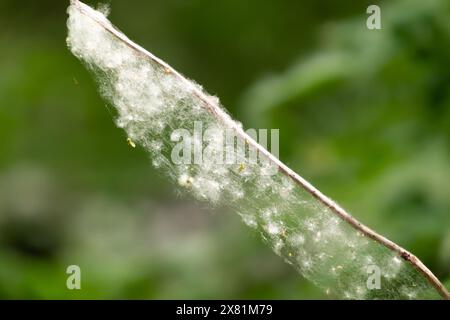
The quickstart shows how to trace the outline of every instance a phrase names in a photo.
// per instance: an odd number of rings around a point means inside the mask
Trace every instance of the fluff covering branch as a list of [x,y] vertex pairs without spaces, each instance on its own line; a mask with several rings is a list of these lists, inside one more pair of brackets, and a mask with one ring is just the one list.
[[[218,99],[205,93],[199,85],[185,78],[164,62],[130,40],[113,26],[101,11],[97,11],[78,1],[73,1],[69,7],[68,32],[67,42],[71,51],[96,75],[102,95],[117,109],[116,125],[125,130],[131,142],[141,146],[150,153],[153,165],[162,171],[182,189],[199,199],[217,205],[227,205],[240,215],[248,226],[260,232],[264,240],[276,253],[308,279],[324,289],[327,294],[346,299],[369,299],[373,298],[404,299],[449,297],[445,289],[435,276],[412,254],[361,224],[335,203],[273,156],[244,132],[240,124],[232,120],[221,106]],[[175,164],[170,157],[171,151],[175,147],[174,130],[182,128],[191,134],[193,146],[207,147],[210,156],[201,163]],[[241,153],[234,154],[236,162],[217,165],[214,161],[208,161],[222,152],[222,139],[220,132],[232,129],[238,138],[236,144],[245,144],[248,152],[258,152],[263,156],[254,163],[247,163]],[[381,289],[371,289],[367,284],[371,265],[380,268]],[[193,122],[201,122],[204,128],[210,128],[207,139],[203,140],[193,133]],[[275,164],[277,170],[276,174],[267,174]]]

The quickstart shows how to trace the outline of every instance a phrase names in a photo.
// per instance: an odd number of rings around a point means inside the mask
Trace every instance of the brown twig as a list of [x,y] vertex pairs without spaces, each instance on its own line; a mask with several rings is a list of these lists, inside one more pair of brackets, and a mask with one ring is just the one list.
[[181,81],[191,87],[193,94],[199,98],[204,104],[205,108],[219,121],[228,127],[233,129],[239,137],[243,139],[250,145],[255,148],[269,160],[277,166],[279,171],[290,178],[296,183],[329,209],[340,218],[345,221],[362,234],[386,247],[396,253],[410,264],[424,276],[427,280],[439,293],[445,299],[450,300],[450,295],[444,286],[432,272],[415,256],[400,246],[369,228],[358,221],[332,200],[325,195],[274,156],[251,137],[228,116],[216,102],[211,99],[204,93],[178,72],[165,62],[132,41],[116,29],[105,19],[99,19],[99,16],[94,14],[94,10],[78,0],[71,0],[71,3],[77,7],[82,13],[90,17],[110,33],[139,54],[160,66],[165,72],[173,74]]

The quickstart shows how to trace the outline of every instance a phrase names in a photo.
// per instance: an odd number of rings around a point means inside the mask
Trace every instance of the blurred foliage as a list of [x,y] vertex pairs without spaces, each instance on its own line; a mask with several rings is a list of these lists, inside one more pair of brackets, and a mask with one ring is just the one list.
[[[368,31],[365,24],[367,6],[378,1],[208,1],[204,0],[134,1],[111,0],[111,20],[134,40],[163,58],[184,74],[202,84],[210,93],[218,95],[231,113],[249,128],[280,128],[281,159],[353,213],[356,217],[416,254],[442,279],[450,283],[450,91],[450,3],[445,0],[398,0],[381,3],[383,30]],[[262,244],[258,236],[241,224],[238,216],[224,212],[213,212],[175,194],[170,185],[151,168],[143,151],[130,148],[122,132],[114,127],[109,107],[100,99],[94,81],[65,47],[66,1],[0,1],[0,173],[0,298],[324,298],[323,294],[307,282]],[[82,272],[82,291],[67,291],[65,268],[71,264],[80,265]]]
[[363,23],[362,19],[355,19],[329,27],[324,34],[324,44],[320,51],[311,54],[280,75],[272,76],[258,82],[249,90],[243,101],[248,118],[267,127],[279,126],[281,133],[293,139],[281,156],[300,172],[320,186],[326,193],[339,200],[365,222],[405,247],[410,248],[427,262],[439,274],[448,276],[450,265],[441,265],[435,249],[440,246],[444,234],[450,230],[450,158],[450,71],[448,67],[450,60],[450,3],[446,1],[412,1],[408,0],[388,5],[383,11],[383,32],[376,32],[357,27]]

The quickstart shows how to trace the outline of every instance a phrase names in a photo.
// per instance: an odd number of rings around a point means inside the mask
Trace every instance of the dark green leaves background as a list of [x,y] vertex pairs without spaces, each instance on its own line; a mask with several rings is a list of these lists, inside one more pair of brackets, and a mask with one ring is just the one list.
[[[212,94],[218,95],[227,109],[248,128],[280,128],[281,159],[365,223],[415,253],[443,280],[450,279],[450,6],[446,0],[362,1],[208,1],[204,0],[134,1],[111,0],[111,20],[135,41],[164,59],[182,73],[200,83]],[[167,182],[152,169],[144,151],[128,147],[124,134],[113,125],[113,111],[101,100],[91,76],[66,48],[66,1],[0,1],[0,298],[325,298],[324,294],[304,280],[260,241],[259,237],[243,225],[237,215],[202,207],[191,199],[179,196]],[[376,3],[381,6],[383,30],[368,31],[365,24],[367,5]],[[71,264],[80,265],[82,272],[82,291],[67,291],[65,268]]]

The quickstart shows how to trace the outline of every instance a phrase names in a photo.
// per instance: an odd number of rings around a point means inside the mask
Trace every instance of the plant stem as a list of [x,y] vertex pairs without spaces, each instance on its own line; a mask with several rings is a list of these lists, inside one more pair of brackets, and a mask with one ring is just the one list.
[[255,148],[269,160],[277,166],[279,171],[290,178],[297,184],[332,211],[336,215],[349,224],[363,235],[377,242],[396,253],[410,264],[424,276],[427,280],[439,293],[445,300],[450,300],[450,295],[444,286],[432,272],[414,255],[400,246],[374,231],[357,220],[336,203],[321,192],[306,180],[300,176],[274,156],[267,150],[259,144],[231,119],[219,105],[169,65],[165,62],[132,41],[116,29],[105,19],[100,19],[93,9],[78,0],[71,0],[72,5],[74,5],[83,13],[95,21],[107,31],[131,48],[137,53],[157,64],[166,72],[172,74],[184,83],[192,88],[192,93],[204,103],[204,107],[219,121],[229,128],[233,129],[240,138],[244,140],[251,146]]

